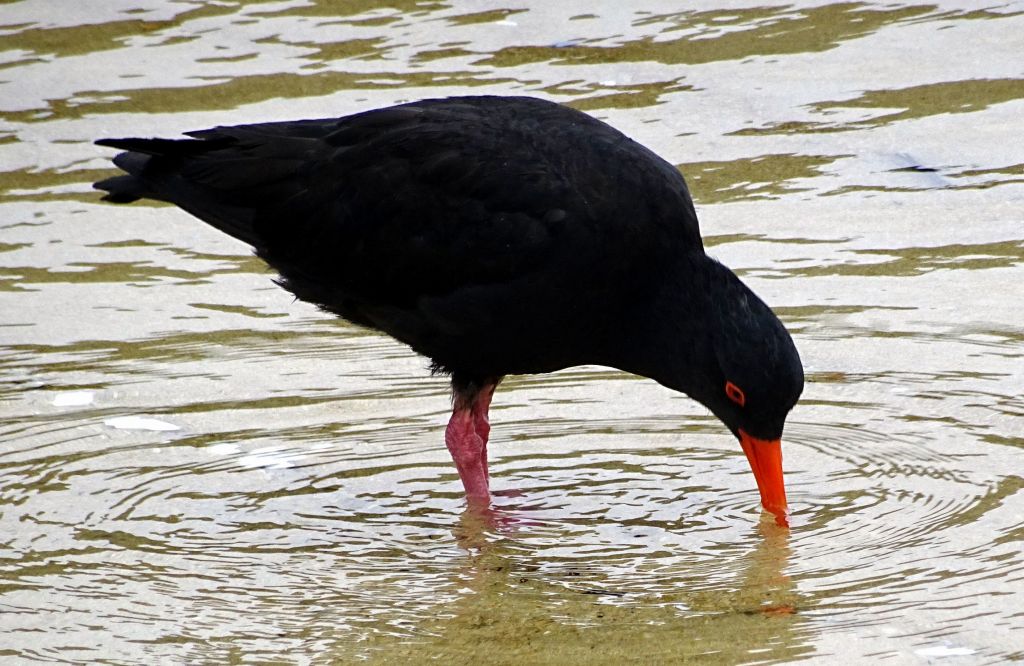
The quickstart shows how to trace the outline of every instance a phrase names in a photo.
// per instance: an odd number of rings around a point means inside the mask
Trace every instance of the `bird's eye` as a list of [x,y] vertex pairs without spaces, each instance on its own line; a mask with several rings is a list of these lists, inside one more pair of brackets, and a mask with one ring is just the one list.
[[725,386],[725,392],[728,398],[739,406],[744,406],[746,398],[745,397],[745,393],[737,385],[730,381],[726,381]]

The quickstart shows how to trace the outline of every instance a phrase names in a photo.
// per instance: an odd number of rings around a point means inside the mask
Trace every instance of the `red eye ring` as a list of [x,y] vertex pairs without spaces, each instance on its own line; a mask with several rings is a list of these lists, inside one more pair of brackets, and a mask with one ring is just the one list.
[[725,384],[725,393],[730,400],[742,407],[745,405],[745,392],[732,382],[727,380]]

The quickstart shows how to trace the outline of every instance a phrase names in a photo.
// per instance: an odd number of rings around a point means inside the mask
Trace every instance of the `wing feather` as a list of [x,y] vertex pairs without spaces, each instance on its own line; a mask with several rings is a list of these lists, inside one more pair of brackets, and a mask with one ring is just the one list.
[[638,265],[702,247],[695,214],[683,179],[673,167],[610,127],[580,112],[536,99],[476,97],[426,101],[339,118],[212,128],[188,133],[189,139],[112,139],[99,142],[130,151],[116,159],[136,180],[112,179],[96,184],[115,202],[147,197],[170,201],[224,231],[253,245],[258,254],[281,273],[284,285],[298,295],[357,322],[377,326],[401,339],[424,338],[422,330],[403,337],[399,323],[452,315],[467,298],[486,321],[502,311],[519,312],[513,297],[537,308],[572,308],[568,295],[586,289],[623,293],[614,287],[630,279]]

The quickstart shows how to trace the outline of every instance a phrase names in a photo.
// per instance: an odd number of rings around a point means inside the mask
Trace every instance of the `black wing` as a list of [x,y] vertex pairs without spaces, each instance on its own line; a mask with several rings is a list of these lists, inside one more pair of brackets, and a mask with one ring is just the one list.
[[[434,316],[436,328],[468,329],[462,310],[473,307],[481,321],[506,308],[513,293],[543,309],[545,295],[621,284],[635,273],[636,264],[702,248],[696,218],[682,176],[670,165],[604,123],[560,105],[528,98],[469,97],[418,102],[342,118],[224,127],[188,133],[192,140],[114,139],[97,142],[130,151],[114,159],[129,174],[97,183],[115,203],[146,197],[171,202],[248,244],[283,276],[285,285],[299,296],[360,323],[376,326],[415,346],[417,317]],[[444,301],[450,295],[468,296],[468,303]],[[488,288],[500,297],[488,306]],[[564,307],[567,296],[549,307]]]

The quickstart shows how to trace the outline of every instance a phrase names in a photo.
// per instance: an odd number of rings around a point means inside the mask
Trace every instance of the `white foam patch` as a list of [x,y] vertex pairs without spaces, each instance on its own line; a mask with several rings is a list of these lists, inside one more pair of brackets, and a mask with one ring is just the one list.
[[914,651],[918,656],[927,657],[939,657],[966,656],[974,654],[975,650],[962,647],[956,647],[936,646],[933,647],[918,649]]
[[223,444],[218,444],[207,447],[206,451],[214,455],[231,455],[239,453],[241,449],[235,444],[225,443]]
[[282,447],[263,447],[265,448],[256,449],[239,459],[240,464],[248,468],[283,469],[293,468],[294,465],[293,460],[301,459],[306,456],[300,455],[292,456],[290,460],[287,455],[282,452]]
[[91,391],[72,391],[58,393],[53,399],[52,404],[59,407],[76,406],[82,406],[92,404],[95,394]]
[[130,430],[161,431],[175,431],[180,429],[179,426],[160,420],[152,418],[136,416],[125,416],[112,418],[105,420],[103,424],[117,429]]

